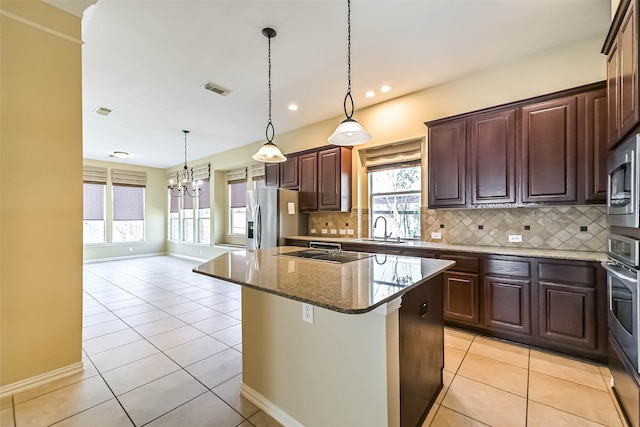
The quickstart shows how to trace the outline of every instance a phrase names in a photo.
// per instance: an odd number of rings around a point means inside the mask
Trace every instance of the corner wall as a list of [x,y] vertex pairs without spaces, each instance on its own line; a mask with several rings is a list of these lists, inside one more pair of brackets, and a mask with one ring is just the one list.
[[49,372],[81,363],[82,291],[82,125],[81,34],[80,19],[40,1],[4,1],[0,2],[0,61],[1,65],[0,167],[0,388]]

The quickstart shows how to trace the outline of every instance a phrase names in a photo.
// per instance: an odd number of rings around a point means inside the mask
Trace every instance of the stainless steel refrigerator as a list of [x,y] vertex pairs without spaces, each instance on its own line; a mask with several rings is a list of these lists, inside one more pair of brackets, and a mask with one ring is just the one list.
[[307,235],[308,219],[308,214],[299,212],[298,191],[273,188],[261,188],[248,191],[246,197],[247,232],[246,245],[247,249],[257,249],[284,245],[284,237],[303,235]]

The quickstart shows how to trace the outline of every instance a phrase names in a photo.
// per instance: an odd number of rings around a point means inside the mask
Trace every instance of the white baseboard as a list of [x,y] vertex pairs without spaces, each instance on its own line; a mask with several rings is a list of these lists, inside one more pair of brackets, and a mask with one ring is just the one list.
[[0,399],[26,390],[32,388],[43,385],[45,384],[83,371],[84,365],[82,361],[77,363],[42,374],[4,386],[0,387]]
[[184,255],[176,253],[172,253],[170,251],[167,255],[174,257],[180,258],[192,261],[201,262],[203,263],[209,261],[209,259],[200,258]]
[[156,256],[171,255],[165,252],[157,252],[155,253],[149,253],[134,255],[130,255],[115,257],[96,258],[92,259],[83,259],[83,264],[87,264],[94,263],[111,261],[137,258],[154,257]]
[[285,427],[305,427],[305,425],[300,422],[272,402],[243,382],[242,381],[240,391],[242,396],[250,401],[262,410],[268,414]]

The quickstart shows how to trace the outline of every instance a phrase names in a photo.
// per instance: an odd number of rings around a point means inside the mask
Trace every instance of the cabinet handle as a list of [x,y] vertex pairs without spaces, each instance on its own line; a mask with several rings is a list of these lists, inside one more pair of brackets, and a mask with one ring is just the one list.
[[427,302],[423,302],[420,307],[420,318],[424,318],[426,315],[428,311],[428,307]]

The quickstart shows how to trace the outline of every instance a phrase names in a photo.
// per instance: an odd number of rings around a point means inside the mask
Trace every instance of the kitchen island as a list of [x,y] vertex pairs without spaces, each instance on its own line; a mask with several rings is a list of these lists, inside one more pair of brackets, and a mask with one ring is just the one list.
[[195,272],[242,285],[243,380],[241,394],[286,426],[419,426],[442,386],[443,350],[442,285],[441,273],[453,265],[453,261],[384,255],[362,254],[342,263],[325,259],[297,257],[300,247],[280,247],[251,251],[242,250],[224,254],[194,269]]

